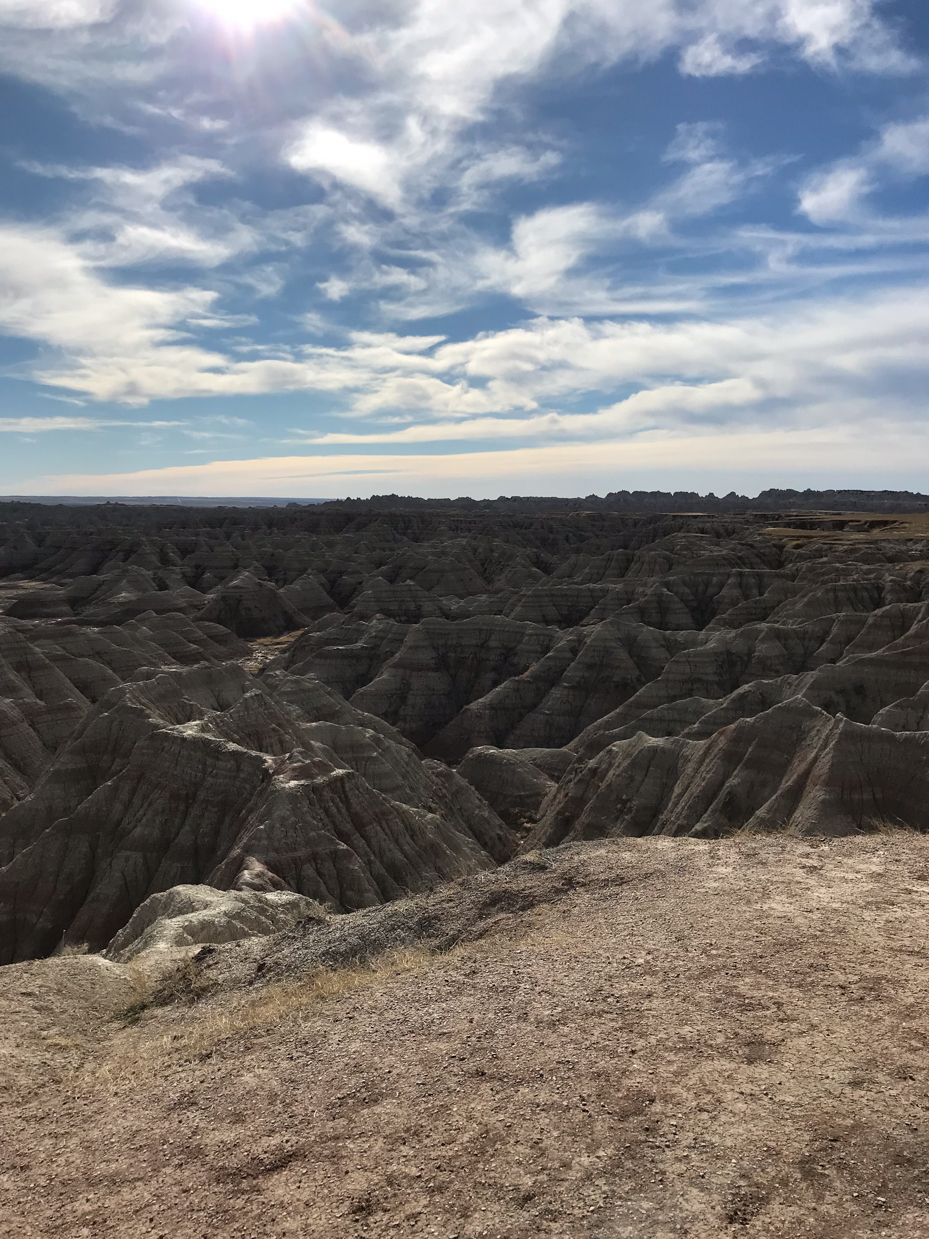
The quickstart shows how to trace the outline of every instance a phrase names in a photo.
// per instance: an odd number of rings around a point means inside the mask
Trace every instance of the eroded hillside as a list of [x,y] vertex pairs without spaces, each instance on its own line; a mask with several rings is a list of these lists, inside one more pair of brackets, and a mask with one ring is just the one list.
[[354,508],[220,509],[44,508],[10,504],[0,531],[0,959],[8,964],[80,944],[102,950],[149,898],[187,883],[259,896],[288,891],[339,913],[368,908],[563,842],[655,834],[715,838],[737,831],[846,835],[894,826],[924,830],[929,816],[929,517],[862,513],[624,514],[606,511],[358,510]]

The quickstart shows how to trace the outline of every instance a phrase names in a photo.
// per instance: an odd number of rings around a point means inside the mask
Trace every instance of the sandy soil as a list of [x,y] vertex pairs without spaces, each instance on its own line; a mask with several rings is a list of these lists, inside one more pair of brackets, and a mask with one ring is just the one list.
[[[129,1005],[139,977],[86,956],[0,969],[0,1105],[0,1234],[7,1236],[158,1236],[164,1239],[401,1236],[477,1237],[782,1236],[828,1239],[929,1236],[929,1020],[926,1003],[929,956],[929,839],[893,834],[857,840],[622,841],[581,845],[547,854],[531,881],[534,896],[506,904],[506,870],[461,884],[462,898],[483,897],[483,924],[449,955],[414,956],[392,967],[243,1027],[242,1012],[267,1010],[256,984],[222,989],[199,1001],[149,1009],[134,1024],[112,1013]],[[240,948],[241,977],[254,968],[255,949]],[[226,975],[235,975],[235,950],[223,947]]]

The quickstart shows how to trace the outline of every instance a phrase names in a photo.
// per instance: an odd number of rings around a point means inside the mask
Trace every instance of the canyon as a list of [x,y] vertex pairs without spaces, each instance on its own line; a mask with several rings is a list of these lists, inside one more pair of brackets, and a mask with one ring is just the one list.
[[175,887],[196,885],[259,896],[284,890],[345,914],[497,866],[526,852],[584,840],[661,835],[714,839],[736,832],[847,835],[894,827],[924,830],[929,823],[929,516],[855,512],[623,513],[592,510],[580,500],[559,513],[490,512],[444,506],[407,510],[332,504],[265,509],[8,506],[0,531],[0,959],[6,964],[80,946],[102,951],[146,901]]
[[611,1239],[651,1236],[929,1236],[924,924],[929,885],[929,517],[922,496],[843,493],[842,509],[786,491],[782,507],[659,495],[626,512],[626,500],[375,501],[256,507],[0,503],[0,1021],[0,1230],[18,1239],[70,1236],[414,1236]]

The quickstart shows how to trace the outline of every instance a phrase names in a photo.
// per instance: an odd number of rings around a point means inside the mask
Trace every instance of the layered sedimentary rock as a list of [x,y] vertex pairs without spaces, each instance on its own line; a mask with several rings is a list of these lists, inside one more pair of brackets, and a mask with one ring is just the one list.
[[483,746],[470,749],[458,768],[459,772],[497,812],[503,820],[514,826],[537,820],[541,808],[556,786],[555,781],[533,763],[527,755],[534,750],[511,750]]
[[304,627],[308,619],[296,609],[289,600],[268,581],[260,579],[246,570],[215,590],[199,614],[202,620],[220,624],[242,638],[255,638],[278,635]]
[[178,615],[160,619],[153,617],[103,631],[65,623],[33,624],[0,620],[0,811],[11,806],[29,791],[94,704],[100,701],[113,687],[153,667],[214,663],[248,650],[226,630],[215,626],[193,624]]
[[436,779],[408,743],[379,720],[368,718],[307,676],[292,683],[280,672],[265,686],[234,664],[169,671],[113,688],[85,718],[35,790],[0,820],[0,938],[5,962],[48,952],[65,940],[103,947],[148,897],[176,885],[205,882],[223,889],[252,885],[256,866],[285,888],[341,911],[363,907],[492,865],[513,853],[514,840],[502,822],[462,779]]
[[527,847],[552,846],[566,841],[622,835],[666,834],[717,837],[739,829],[763,831],[792,830],[802,834],[847,834],[887,826],[929,830],[929,732],[893,732],[829,714],[795,697],[755,716],[722,728],[706,740],[649,737],[644,732],[609,746],[591,761],[578,764],[549,800]]
[[220,944],[284,931],[307,919],[322,919],[324,913],[320,905],[294,892],[280,889],[264,892],[235,890],[223,891],[204,885],[180,885],[151,896],[137,908],[127,924],[110,942],[106,954],[113,961],[125,963],[146,952],[176,952],[187,948]]
[[[364,907],[508,860],[515,850],[613,834],[692,834],[710,838],[738,829],[845,833],[892,824],[925,829],[929,703],[929,518],[877,515],[718,508],[624,514],[621,496],[614,506],[503,500],[496,504],[258,509],[49,508],[9,504],[0,518],[0,959],[21,959],[81,940],[102,947],[145,907],[181,885],[315,902],[335,912]],[[206,905],[170,916],[178,942],[212,917]],[[207,894],[216,925],[240,923]]]

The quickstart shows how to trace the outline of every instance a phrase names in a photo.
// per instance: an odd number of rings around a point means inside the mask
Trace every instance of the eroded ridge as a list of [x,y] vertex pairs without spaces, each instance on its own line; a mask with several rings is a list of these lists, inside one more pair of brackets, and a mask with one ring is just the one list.
[[800,511],[787,493],[785,510],[625,513],[622,499],[441,504],[230,509],[6,506],[0,553],[0,957],[8,963],[83,944],[100,951],[150,898],[186,885],[258,894],[285,891],[340,913],[365,908],[496,866],[519,853],[580,840],[656,834],[716,838],[738,831],[841,835],[929,824],[929,516],[889,512],[887,496],[860,495],[849,512]]

